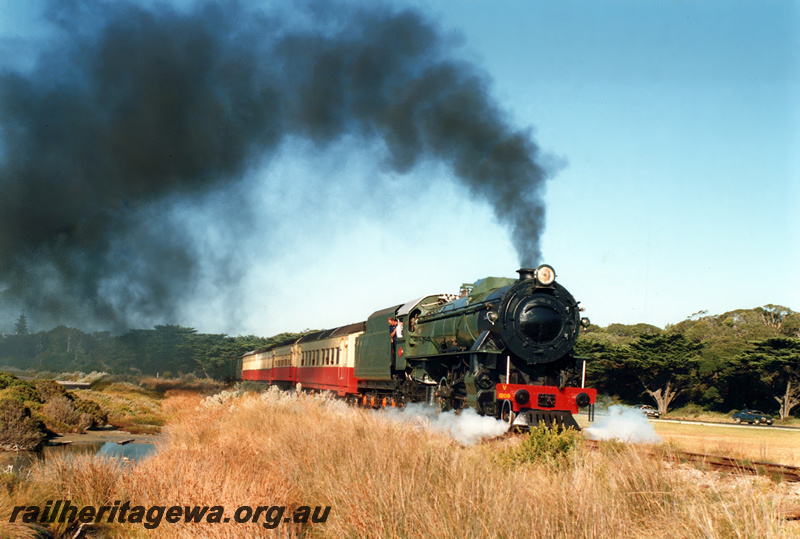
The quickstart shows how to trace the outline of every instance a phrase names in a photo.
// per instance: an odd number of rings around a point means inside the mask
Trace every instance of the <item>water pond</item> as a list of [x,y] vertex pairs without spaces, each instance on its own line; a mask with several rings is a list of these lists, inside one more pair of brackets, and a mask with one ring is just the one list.
[[96,454],[104,457],[120,459],[124,463],[143,459],[153,453],[158,445],[152,442],[135,441],[130,443],[120,444],[115,441],[108,441],[98,440],[96,441],[78,442],[56,445],[46,445],[41,451],[35,452],[22,451],[18,452],[0,452],[0,472],[21,474],[27,472],[36,461],[46,461],[57,456],[67,455]]

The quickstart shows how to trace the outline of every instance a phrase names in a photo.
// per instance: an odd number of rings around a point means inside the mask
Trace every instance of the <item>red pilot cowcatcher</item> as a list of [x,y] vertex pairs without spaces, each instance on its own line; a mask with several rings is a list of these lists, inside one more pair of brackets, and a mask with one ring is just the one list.
[[570,411],[574,414],[578,413],[579,409],[595,403],[597,389],[569,387],[561,389],[555,386],[543,386],[501,383],[496,385],[497,401],[507,400],[511,402],[513,411],[517,412],[526,409]]

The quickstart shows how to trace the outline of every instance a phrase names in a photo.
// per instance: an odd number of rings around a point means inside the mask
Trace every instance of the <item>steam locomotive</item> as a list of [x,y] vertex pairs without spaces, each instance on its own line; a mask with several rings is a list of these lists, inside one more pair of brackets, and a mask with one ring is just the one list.
[[[239,358],[242,380],[264,381],[287,389],[294,386],[304,390],[331,391],[349,400],[371,407],[401,406],[414,402],[424,402],[446,410],[472,407],[479,413],[508,421],[510,425],[522,429],[539,426],[579,428],[573,416],[584,407],[592,419],[597,390],[583,387],[582,362],[572,352],[581,328],[589,325],[588,319],[581,317],[577,300],[555,280],[555,271],[547,264],[534,269],[519,269],[519,279],[490,277],[462,286],[460,294],[430,295],[374,312],[366,321],[314,333],[258,351],[250,352]],[[400,330],[395,333],[388,319],[397,320]]]

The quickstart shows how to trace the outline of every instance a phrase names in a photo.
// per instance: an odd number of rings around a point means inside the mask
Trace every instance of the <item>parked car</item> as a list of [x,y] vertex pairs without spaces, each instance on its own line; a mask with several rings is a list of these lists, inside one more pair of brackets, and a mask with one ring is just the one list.
[[634,409],[639,411],[646,415],[649,418],[659,418],[661,413],[650,405],[635,405]]
[[757,425],[763,423],[770,425],[774,422],[772,417],[757,410],[745,409],[733,414],[733,422],[740,423],[744,422]]

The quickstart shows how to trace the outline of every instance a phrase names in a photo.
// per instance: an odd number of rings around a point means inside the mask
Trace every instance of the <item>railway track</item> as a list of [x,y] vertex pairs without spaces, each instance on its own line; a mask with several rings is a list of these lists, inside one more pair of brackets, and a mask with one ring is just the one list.
[[[778,481],[795,482],[800,482],[800,467],[746,459],[740,459],[724,456],[682,451],[675,451],[670,453],[658,453],[669,459],[678,462],[689,462],[707,466],[712,469],[735,473],[766,476]],[[600,442],[596,440],[585,440],[587,446],[593,449],[599,449]]]
[[[717,470],[735,474],[749,474],[768,477],[777,482],[800,482],[800,467],[790,466],[760,461],[754,461],[746,459],[738,459],[716,455],[679,451],[670,456],[673,460],[693,462]],[[791,521],[800,521],[800,506],[783,507],[779,511],[780,518]]]
[[701,463],[717,470],[728,471],[732,473],[741,473],[767,476],[779,481],[794,482],[800,482],[800,467],[790,466],[746,459],[739,459],[716,455],[678,451],[671,457],[675,460]]

